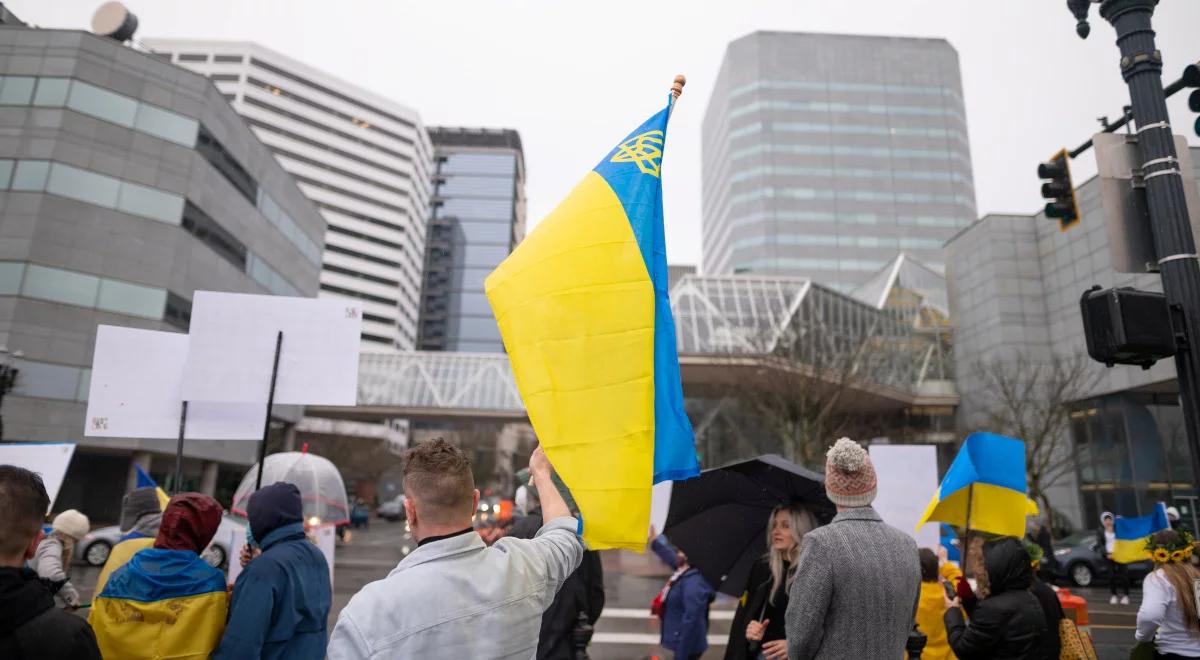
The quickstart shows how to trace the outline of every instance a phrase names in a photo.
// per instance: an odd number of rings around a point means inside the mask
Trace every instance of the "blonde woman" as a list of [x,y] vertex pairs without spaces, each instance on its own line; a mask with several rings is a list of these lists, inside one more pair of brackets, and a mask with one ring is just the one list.
[[1200,580],[1200,572],[1189,561],[1193,551],[1192,538],[1188,533],[1171,530],[1164,530],[1153,535],[1147,547],[1156,568],[1145,578],[1143,585],[1143,599],[1137,614],[1135,637],[1139,643],[1153,643],[1156,658],[1170,659],[1181,658],[1200,658],[1200,614],[1198,614],[1194,586],[1196,580]]
[[778,506],[772,511],[767,528],[767,553],[751,570],[746,589],[735,615],[725,656],[726,660],[787,659],[787,651],[784,626],[790,588],[794,579],[796,562],[804,536],[818,525],[814,515],[799,504]]

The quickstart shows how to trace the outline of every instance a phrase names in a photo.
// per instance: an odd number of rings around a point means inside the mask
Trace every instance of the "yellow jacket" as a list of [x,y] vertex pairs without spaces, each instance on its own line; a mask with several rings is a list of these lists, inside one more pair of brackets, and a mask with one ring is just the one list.
[[[943,618],[945,612],[944,597],[944,588],[940,582],[922,582],[920,592],[916,621],[919,628],[927,637],[926,647],[922,655],[922,660],[955,660],[956,657],[949,646]],[[942,578],[953,583],[962,575],[958,568],[947,561],[940,569]]]

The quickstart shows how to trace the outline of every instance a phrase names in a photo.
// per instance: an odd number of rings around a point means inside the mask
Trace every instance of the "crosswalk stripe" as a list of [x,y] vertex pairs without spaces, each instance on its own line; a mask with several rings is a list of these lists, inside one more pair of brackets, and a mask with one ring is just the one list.
[[[649,619],[653,617],[648,608],[605,608],[602,612],[601,620],[606,618],[623,619]],[[731,610],[711,610],[709,620],[732,620],[735,612]]]
[[[626,644],[649,645],[658,645],[660,639],[658,635],[646,633],[595,632],[591,640],[592,644]],[[720,635],[708,635],[707,639],[710,646],[725,646],[728,637]]]

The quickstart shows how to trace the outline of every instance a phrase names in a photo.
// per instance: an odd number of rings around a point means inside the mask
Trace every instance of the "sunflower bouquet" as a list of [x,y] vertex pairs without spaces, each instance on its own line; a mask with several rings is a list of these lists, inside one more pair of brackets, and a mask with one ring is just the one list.
[[1146,555],[1157,564],[1181,563],[1190,559],[1194,551],[1193,537],[1187,532],[1181,531],[1176,535],[1176,539],[1169,543],[1155,543],[1151,540],[1146,543]]

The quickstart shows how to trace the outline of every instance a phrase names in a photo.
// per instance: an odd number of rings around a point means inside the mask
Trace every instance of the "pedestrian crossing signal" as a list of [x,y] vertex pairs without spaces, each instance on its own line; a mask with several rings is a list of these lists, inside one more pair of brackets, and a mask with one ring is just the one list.
[[1041,190],[1042,197],[1048,200],[1044,208],[1046,217],[1058,220],[1061,231],[1065,231],[1078,222],[1080,215],[1076,197],[1070,174],[1069,153],[1063,148],[1051,160],[1038,166],[1038,177],[1044,180]]

